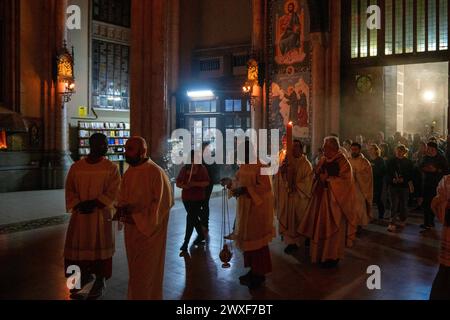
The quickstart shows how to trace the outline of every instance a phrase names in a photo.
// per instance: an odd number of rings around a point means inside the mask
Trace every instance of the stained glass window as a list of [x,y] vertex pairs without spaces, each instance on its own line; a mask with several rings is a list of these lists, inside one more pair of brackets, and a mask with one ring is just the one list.
[[414,50],[414,33],[413,29],[414,11],[414,1],[412,0],[406,0],[405,15],[405,53],[412,53]]
[[385,55],[389,55],[393,54],[393,16],[392,11],[393,9],[392,0],[386,0],[385,3],[385,19],[386,23],[385,32]]
[[92,17],[93,21],[92,28],[92,61],[91,65],[92,83],[92,104],[94,108],[121,110],[128,110],[130,107],[129,79],[130,59],[130,48],[128,38],[124,35],[129,34],[131,4],[130,0],[93,0],[92,5]]
[[360,0],[360,10],[359,14],[360,18],[360,57],[367,57],[368,55],[368,47],[367,49],[368,41],[368,30],[366,22],[368,20],[363,18],[367,16],[366,12],[367,10],[367,0]]
[[92,45],[92,93],[93,105],[98,108],[119,109],[129,109],[129,47],[122,45],[99,40],[93,40]]
[[436,30],[437,32],[436,23],[437,23],[436,16],[436,0],[428,0],[428,51],[434,51],[437,49],[437,45]]
[[[377,56],[378,54],[378,47],[377,42],[378,30],[376,29],[372,29],[374,30],[369,30],[370,34],[370,56]],[[370,5],[377,5],[377,0],[370,0]]]
[[395,7],[395,53],[398,54],[403,53],[403,0],[396,0]]
[[[441,50],[448,50],[448,0],[386,0],[382,1],[372,0],[352,0],[347,3],[352,6],[348,9],[351,16],[350,25],[351,34],[350,37],[350,56],[352,59],[376,56],[380,55],[407,54]],[[381,30],[369,30],[367,26],[368,19],[372,17],[373,13],[367,14],[367,8],[372,5],[377,5],[381,6],[381,14],[384,15],[384,25],[381,26]],[[379,32],[384,40],[384,52],[378,51],[378,40]]]
[[440,0],[439,7],[439,49],[442,50],[447,50],[448,48],[448,0]]
[[93,20],[99,21],[125,27],[130,27],[131,5],[130,0],[93,0],[92,14]]
[[425,45],[425,0],[417,0],[417,31],[416,29],[417,35],[417,52],[423,52],[426,50]]
[[352,0],[351,15],[351,49],[352,47],[351,53],[351,57],[353,58],[357,58],[359,53],[358,42],[359,35],[358,32],[359,19],[358,10],[358,0]]

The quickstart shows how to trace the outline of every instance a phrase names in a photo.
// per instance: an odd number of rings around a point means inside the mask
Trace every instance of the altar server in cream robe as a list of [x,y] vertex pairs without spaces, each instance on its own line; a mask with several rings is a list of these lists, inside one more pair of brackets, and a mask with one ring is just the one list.
[[351,148],[351,157],[348,159],[352,167],[354,177],[355,197],[354,201],[355,211],[358,217],[358,226],[365,226],[369,224],[372,219],[373,186],[373,178],[372,167],[370,163],[361,152],[361,145],[358,143],[352,143]]
[[174,203],[170,182],[165,172],[155,163],[147,157],[147,146],[145,140],[140,137],[133,137],[126,143],[126,160],[130,165],[123,178],[120,191],[119,202],[118,218],[125,223],[125,241],[129,270],[128,299],[138,300],[163,299],[163,283],[167,230],[170,210]]
[[120,178],[118,166],[105,158],[108,148],[107,136],[96,132],[90,138],[90,153],[87,157],[76,162],[70,169],[66,180],[65,193],[67,211],[72,213],[67,231],[64,251],[65,265],[65,272],[69,266],[79,266],[81,273],[81,287],[71,289],[71,297],[76,299],[81,288],[90,281],[93,274],[96,276],[96,280],[89,293],[89,299],[99,298],[103,294],[105,287],[105,280],[110,278],[112,274],[112,258],[115,251],[112,217],[116,198],[119,190]]
[[[311,197],[311,192],[313,176],[313,169],[311,164],[303,153],[303,146],[300,140],[294,140],[293,147],[293,163],[289,164],[287,160],[283,160],[282,165],[275,178],[275,192],[277,200],[277,214],[279,225],[279,232],[287,246],[285,249],[285,253],[289,254],[298,249],[301,240],[305,240],[298,231],[300,225],[305,214],[306,208]],[[292,171],[288,170],[288,165],[292,165]],[[292,177],[287,176],[291,171]]]

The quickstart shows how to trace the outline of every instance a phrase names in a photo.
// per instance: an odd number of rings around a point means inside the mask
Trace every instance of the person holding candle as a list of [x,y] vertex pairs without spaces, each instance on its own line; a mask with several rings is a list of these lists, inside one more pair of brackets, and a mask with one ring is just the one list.
[[[298,243],[302,240],[302,236],[298,232],[298,228],[304,217],[306,208],[310,199],[313,174],[313,169],[311,164],[303,153],[303,143],[299,140],[294,140],[292,153],[294,157],[289,157],[291,160],[285,159],[276,177],[277,182],[278,205],[277,210],[277,214],[279,225],[279,232],[287,246],[284,250],[286,254],[290,254],[298,249]],[[288,176],[289,167],[292,167],[291,173],[293,176],[291,180]]]

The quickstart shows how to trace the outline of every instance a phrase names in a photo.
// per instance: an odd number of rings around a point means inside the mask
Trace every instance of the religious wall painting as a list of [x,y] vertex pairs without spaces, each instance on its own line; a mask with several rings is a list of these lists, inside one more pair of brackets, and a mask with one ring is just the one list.
[[305,72],[292,75],[279,75],[274,78],[271,85],[271,101],[270,120],[272,128],[280,128],[284,134],[288,122],[293,122],[293,136],[299,138],[308,139],[310,136],[310,80],[310,72]]
[[272,15],[274,48],[274,61],[279,70],[285,74],[287,67],[292,66],[296,69],[307,62],[309,59],[309,17],[306,2],[305,0],[275,0],[272,6]]

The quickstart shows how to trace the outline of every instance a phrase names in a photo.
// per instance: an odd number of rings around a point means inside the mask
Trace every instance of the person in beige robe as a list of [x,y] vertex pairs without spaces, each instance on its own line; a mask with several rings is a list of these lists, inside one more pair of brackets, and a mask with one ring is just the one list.
[[432,209],[439,221],[443,224],[441,240],[441,247],[439,260],[440,264],[439,270],[434,280],[430,294],[430,300],[450,300],[450,175],[446,175],[441,180],[437,188],[437,194],[432,201],[431,206]]
[[[118,193],[120,182],[120,176],[118,166],[105,158],[108,144],[107,137],[102,134],[95,134],[90,137],[90,153],[87,157],[76,162],[70,169],[66,180],[65,189],[66,207],[71,216],[67,232],[64,251],[65,265],[65,271],[70,266],[79,266],[81,273],[81,287],[91,280],[91,274],[95,274],[96,278],[94,285],[90,290],[89,297],[93,299],[101,296],[105,288],[105,280],[110,278],[112,273],[112,259],[115,249],[112,218],[115,200]],[[77,294],[82,288],[75,288],[70,290],[73,298],[78,298]]]
[[286,159],[276,176],[276,181],[275,192],[278,204],[277,209],[277,216],[279,224],[279,233],[287,246],[285,249],[285,253],[289,254],[297,250],[300,241],[305,239],[298,233],[298,228],[304,217],[307,205],[311,197],[311,191],[313,175],[313,169],[311,164],[303,153],[303,146],[300,140],[294,140],[293,147],[293,157],[292,172],[293,176],[291,181],[288,176],[288,163]]
[[165,171],[147,157],[147,148],[145,140],[139,137],[133,137],[126,143],[126,161],[131,165],[125,173],[122,182],[119,198],[117,218],[125,223],[125,243],[127,255],[129,272],[128,293],[128,299],[138,300],[163,299],[163,284],[167,231],[170,210],[174,203],[171,185]]
[[347,159],[339,150],[339,140],[335,137],[326,137],[324,144],[324,156],[319,163],[315,171],[315,179],[312,190],[312,196],[307,208],[305,216],[299,228],[298,232],[311,240],[311,247],[310,254],[312,263],[319,263],[324,267],[329,268],[337,266],[340,259],[344,258],[344,250],[346,246],[351,247],[356,236],[357,217],[354,212],[352,200],[354,196],[353,177],[351,166]]
[[236,223],[233,238],[237,247],[244,253],[244,266],[251,269],[247,274],[239,278],[241,284],[246,285],[250,288],[258,288],[265,280],[265,275],[272,271],[272,266],[269,248],[269,244],[275,236],[273,194],[271,181],[269,175],[262,175],[261,172],[263,165],[259,163],[255,164],[249,164],[249,154],[253,149],[249,141],[245,141],[245,164],[241,164],[237,173],[234,179],[226,178],[221,180],[222,185],[226,186],[230,191],[230,195],[237,197],[236,218]]
[[351,156],[349,159],[350,165],[351,163],[355,184],[354,183],[355,189],[354,196],[355,194],[354,204],[355,210],[358,217],[358,226],[367,226],[373,218],[372,215],[373,191],[373,178],[372,167],[370,163],[361,152],[361,145],[358,143],[352,143],[351,148]]

